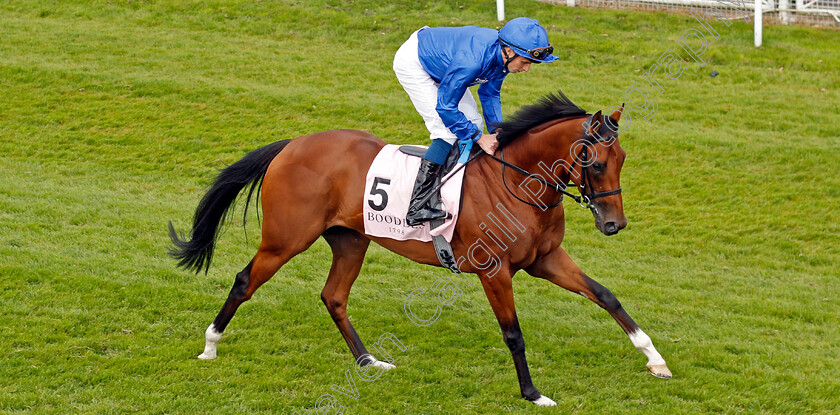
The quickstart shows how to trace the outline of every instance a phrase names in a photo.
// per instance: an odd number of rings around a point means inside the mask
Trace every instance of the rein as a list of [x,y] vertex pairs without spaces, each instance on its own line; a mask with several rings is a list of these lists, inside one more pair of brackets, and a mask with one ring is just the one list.
[[[580,181],[581,195],[575,195],[567,191],[568,184],[562,183],[553,184],[547,181],[538,175],[535,175],[511,163],[504,160],[503,150],[499,150],[500,158],[493,155],[489,155],[494,159],[502,164],[502,177],[506,190],[518,200],[528,205],[545,209],[558,207],[563,202],[563,196],[568,196],[584,208],[595,209],[592,200],[603,197],[619,194],[623,191],[620,187],[611,191],[601,192],[594,192],[587,195],[584,193],[588,186],[589,179],[586,166],[581,165],[582,176]],[[522,174],[533,178],[556,192],[561,193],[560,199],[555,204],[546,205],[534,204],[519,197],[511,190],[506,181],[506,167],[509,167]],[[581,154],[585,159],[586,155],[586,147],[584,146]]]
[[[603,192],[595,192],[588,194],[583,194],[588,187],[589,177],[587,173],[588,167],[581,165],[581,176],[580,187],[582,191],[580,196],[570,193],[566,189],[570,185],[563,183],[554,184],[547,181],[539,175],[535,175],[522,168],[504,160],[503,148],[499,153],[501,157],[497,157],[491,154],[490,157],[502,164],[502,175],[503,183],[508,192],[518,200],[528,205],[545,209],[555,208],[561,204],[563,200],[563,196],[568,196],[583,208],[594,209],[592,201],[598,198],[619,194],[623,191],[621,188]],[[506,181],[506,167],[510,167],[519,173],[533,178],[556,192],[561,193],[560,199],[555,203],[548,205],[535,204],[521,198],[514,193],[508,185]],[[459,163],[433,189],[423,202],[424,203],[430,199],[432,195],[438,192],[445,182],[454,175],[454,173],[463,168],[478,157],[485,154],[482,150],[473,155],[464,163]],[[585,145],[581,154],[586,159],[587,148]]]

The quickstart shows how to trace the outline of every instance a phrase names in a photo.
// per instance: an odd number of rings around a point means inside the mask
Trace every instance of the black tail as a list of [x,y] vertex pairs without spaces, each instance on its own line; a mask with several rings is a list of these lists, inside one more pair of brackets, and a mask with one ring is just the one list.
[[212,186],[199,203],[193,219],[193,225],[189,240],[181,240],[170,221],[169,226],[170,237],[175,247],[169,250],[170,256],[179,260],[178,266],[198,273],[203,269],[205,273],[209,270],[215,243],[226,217],[239,194],[247,185],[251,184],[246,203],[246,209],[253,193],[261,184],[270,163],[291,140],[282,140],[250,152],[240,160],[221,171]]

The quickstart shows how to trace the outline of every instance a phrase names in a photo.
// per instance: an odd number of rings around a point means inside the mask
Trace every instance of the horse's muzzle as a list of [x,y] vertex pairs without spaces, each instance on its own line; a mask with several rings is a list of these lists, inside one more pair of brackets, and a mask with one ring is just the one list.
[[608,221],[604,223],[601,229],[602,233],[608,236],[614,235],[627,226],[628,222],[626,218],[622,217],[619,221]]
[[623,214],[623,212],[618,213],[593,204],[591,211],[595,220],[595,225],[597,229],[607,236],[611,236],[616,234],[627,226],[628,222],[627,218]]
[[617,220],[612,220],[602,221],[596,214],[596,226],[601,232],[607,236],[611,236],[617,234],[621,230],[625,228],[627,224],[627,220],[624,218]]

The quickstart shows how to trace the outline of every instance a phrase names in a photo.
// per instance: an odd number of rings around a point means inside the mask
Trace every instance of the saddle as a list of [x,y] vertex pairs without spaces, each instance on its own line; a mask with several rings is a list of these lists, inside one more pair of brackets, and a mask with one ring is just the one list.
[[[456,164],[460,155],[460,153],[457,145],[454,145],[447,156],[447,158],[442,167],[442,171],[438,176],[438,180],[442,177],[449,173]],[[422,158],[425,154],[428,148],[424,146],[412,145],[399,145],[399,151],[410,156]],[[476,146],[473,147],[471,154],[475,151]]]
[[[397,240],[417,240],[425,242],[434,242],[441,264],[449,269],[457,268],[449,243],[453,237],[461,205],[462,187],[465,169],[458,162],[459,151],[453,148],[443,166],[443,173],[438,175],[439,195],[436,191],[432,202],[444,209],[453,217],[409,227],[405,222],[405,216],[409,206],[416,176],[421,162],[420,158],[425,154],[426,147],[386,145],[377,154],[367,172],[363,197],[363,218],[366,235]],[[447,178],[441,184],[441,178]]]
[[[451,245],[444,237],[440,235],[432,236],[432,240],[438,259],[442,266],[455,273],[461,272],[457,265]],[[447,156],[446,160],[442,166],[441,172],[437,176],[435,186],[440,186],[441,179],[447,175],[456,165],[460,156],[459,146],[454,145]],[[403,145],[399,147],[399,151],[410,156],[418,157],[422,158],[427,150],[427,147],[411,145]],[[440,192],[435,192],[430,201],[432,206],[440,206]],[[433,230],[445,223],[445,219],[439,219],[430,222],[430,229]],[[463,204],[463,197],[460,197],[460,203]],[[474,150],[478,146],[473,146],[470,150]],[[463,187],[461,190],[463,196]]]

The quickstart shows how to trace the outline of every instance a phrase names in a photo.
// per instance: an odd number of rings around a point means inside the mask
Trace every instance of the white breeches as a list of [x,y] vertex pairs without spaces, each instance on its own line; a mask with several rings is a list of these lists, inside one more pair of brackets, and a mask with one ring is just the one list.
[[[430,139],[441,138],[453,145],[458,138],[444,124],[436,110],[439,84],[434,81],[421,65],[418,55],[418,47],[417,32],[414,32],[395,54],[393,68],[398,80],[408,94],[415,108],[422,117],[430,134]],[[479,131],[483,130],[483,119],[478,110],[476,102],[468,88],[459,103],[458,109],[465,115],[468,120],[476,125]]]

